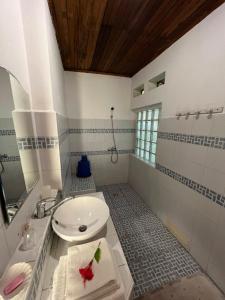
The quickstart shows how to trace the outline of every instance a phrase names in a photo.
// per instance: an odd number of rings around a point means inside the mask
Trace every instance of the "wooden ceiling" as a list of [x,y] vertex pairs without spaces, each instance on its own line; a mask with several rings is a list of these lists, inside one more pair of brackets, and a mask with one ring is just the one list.
[[126,76],[130,77],[154,59],[178,39],[225,1],[225,0],[48,0],[64,67],[65,70],[91,72],[112,74]]

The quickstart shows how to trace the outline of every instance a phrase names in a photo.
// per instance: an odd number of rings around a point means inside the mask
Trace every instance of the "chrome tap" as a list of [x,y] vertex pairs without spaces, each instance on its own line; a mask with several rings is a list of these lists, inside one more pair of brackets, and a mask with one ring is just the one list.
[[117,150],[116,147],[111,147],[106,150],[110,152],[110,151],[113,152],[111,151],[116,151]]
[[51,202],[55,202],[56,200],[55,198],[51,197],[46,197],[48,198],[41,199],[41,200],[37,202],[36,207],[36,215],[38,219],[44,218],[46,216],[50,215],[60,206],[64,203],[71,199],[73,199],[73,197],[70,197],[66,198],[63,200],[54,204],[50,207],[46,209],[46,204]]
[[54,202],[57,200],[53,197],[49,197],[42,199],[37,202],[36,207],[36,215],[38,219],[44,218],[46,215],[46,209],[45,207],[47,202]]

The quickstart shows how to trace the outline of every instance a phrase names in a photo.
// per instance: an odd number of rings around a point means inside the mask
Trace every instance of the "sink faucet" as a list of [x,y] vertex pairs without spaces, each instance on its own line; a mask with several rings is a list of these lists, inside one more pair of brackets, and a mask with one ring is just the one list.
[[51,197],[46,197],[48,198],[41,199],[41,200],[37,202],[36,207],[36,215],[38,219],[44,218],[46,216],[50,215],[60,206],[64,203],[71,199],[73,199],[73,197],[70,197],[66,198],[63,200],[54,204],[50,207],[46,209],[46,204],[51,202],[55,202],[56,200],[55,198]]

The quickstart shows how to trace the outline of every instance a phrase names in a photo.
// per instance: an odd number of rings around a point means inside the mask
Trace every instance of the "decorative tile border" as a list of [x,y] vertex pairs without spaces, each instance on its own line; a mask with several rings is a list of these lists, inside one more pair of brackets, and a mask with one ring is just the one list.
[[205,186],[194,181],[182,175],[163,166],[158,163],[156,163],[156,169],[172,178],[177,181],[183,184],[214,202],[221,206],[225,207],[225,196],[218,193],[210,189]]
[[[89,151],[75,152],[71,152],[71,156],[80,156],[85,154],[90,156],[97,155],[111,155],[111,151],[103,150],[100,150],[96,151]],[[129,149],[125,150],[118,150],[118,154],[133,154],[135,152],[134,149]]]
[[20,161],[20,156],[8,156],[4,158],[3,156],[1,159],[1,161],[5,163],[6,162]]
[[170,140],[178,142],[188,143],[191,144],[203,146],[210,147],[218,149],[222,149],[225,150],[225,137],[217,137],[198,135],[192,135],[179,133],[167,132],[158,132],[158,138]]
[[49,222],[46,234],[45,233],[45,238],[43,243],[41,251],[39,254],[34,267],[33,269],[31,281],[26,295],[26,299],[24,300],[35,300],[38,290],[39,283],[41,278],[42,272],[43,269],[46,256],[49,243],[51,240],[52,236],[52,232],[51,223]]
[[15,135],[15,130],[13,129],[0,129],[0,136],[10,136]]
[[65,140],[68,136],[69,134],[69,129],[66,129],[65,131],[60,134],[59,139],[59,145],[61,145]]
[[19,151],[20,150],[24,150],[39,149],[51,149],[56,147],[59,145],[59,141],[58,137],[28,137],[24,138],[17,138],[17,143]]
[[[112,129],[102,128],[98,129],[100,128],[79,129],[81,128],[70,128],[69,131],[70,134],[76,134],[93,133],[106,133],[104,134],[112,133],[113,131]],[[136,129],[134,128],[116,128],[115,130],[114,128],[114,133],[135,133]]]

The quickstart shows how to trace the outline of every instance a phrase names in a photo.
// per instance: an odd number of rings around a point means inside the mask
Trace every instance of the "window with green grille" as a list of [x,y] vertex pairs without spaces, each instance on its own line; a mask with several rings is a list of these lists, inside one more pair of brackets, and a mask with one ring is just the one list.
[[137,156],[146,161],[151,163],[151,164],[155,165],[156,159],[157,138],[158,134],[158,127],[160,112],[160,107],[154,107],[137,112],[136,136],[136,143],[135,152]]

